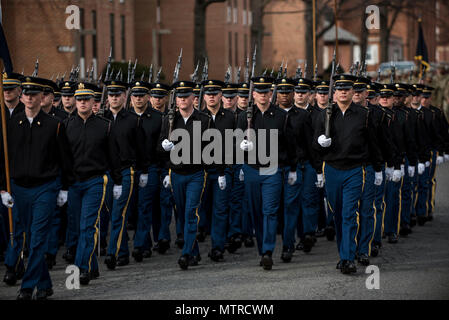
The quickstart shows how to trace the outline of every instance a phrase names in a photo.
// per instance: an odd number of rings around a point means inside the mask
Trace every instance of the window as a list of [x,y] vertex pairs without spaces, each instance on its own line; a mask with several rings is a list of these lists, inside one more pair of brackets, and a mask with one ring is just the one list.
[[227,5],[227,20],[226,18],[227,23],[231,23],[232,21],[232,9],[231,0],[228,0]]
[[114,19],[115,19],[114,14],[110,14],[110,45],[112,49],[112,59],[115,59],[115,36]]
[[97,17],[96,12],[94,9],[92,12],[92,27],[95,32],[92,36],[92,56],[93,58],[97,58],[97,37],[96,33],[97,25]]
[[232,32],[229,32],[228,37],[228,42],[229,48],[228,59],[229,65],[233,66],[232,65],[232,52],[233,54],[232,49]]
[[235,45],[235,49],[234,47],[235,53],[235,58],[234,63],[236,67],[239,65],[239,60],[238,43],[238,33],[235,33],[235,39],[234,37]]
[[126,58],[126,48],[125,25],[125,16],[123,15],[121,15],[121,36],[122,54],[122,60],[125,60]]

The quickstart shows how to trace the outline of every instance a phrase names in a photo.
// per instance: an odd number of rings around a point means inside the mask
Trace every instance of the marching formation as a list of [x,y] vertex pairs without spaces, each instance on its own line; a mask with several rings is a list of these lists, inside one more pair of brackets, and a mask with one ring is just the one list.
[[[393,74],[390,84],[380,83],[367,76],[365,68],[357,64],[347,73],[339,73],[334,61],[329,82],[318,78],[317,70],[312,78],[298,68],[294,77],[288,77],[288,69],[282,65],[277,72],[255,75],[255,52],[251,70],[248,58],[243,83],[239,73],[233,82],[230,69],[223,80],[209,78],[207,60],[200,80],[198,66],[190,79],[178,79],[183,57],[181,50],[171,86],[160,81],[160,70],[154,78],[152,69],[148,81],[135,79],[134,70],[129,66],[127,82],[119,72],[114,78],[110,58],[103,82],[79,81],[76,70],[71,73],[69,80],[59,79],[55,82],[37,75],[3,74],[4,98],[6,109],[8,163],[2,163],[1,182],[2,213],[0,217],[0,253],[6,264],[5,284],[12,286],[21,280],[18,299],[45,299],[53,294],[50,273],[60,247],[65,247],[63,257],[68,264],[75,264],[80,270],[80,284],[85,285],[99,277],[99,264],[104,262],[110,271],[129,264],[131,256],[137,264],[152,256],[153,251],[163,254],[173,246],[180,249],[178,264],[184,271],[199,264],[201,260],[199,245],[210,235],[211,247],[207,257],[216,262],[223,261],[226,250],[230,255],[242,248],[256,246],[261,259],[260,266],[265,270],[272,270],[277,234],[282,236],[281,262],[290,263],[296,250],[311,252],[318,236],[336,241],[340,260],[336,266],[344,275],[357,272],[356,262],[366,267],[380,253],[384,239],[392,244],[409,235],[416,224],[420,226],[431,220],[435,205],[436,167],[449,159],[449,139],[448,122],[441,110],[431,105],[432,88],[421,83],[397,83]],[[244,133],[231,136],[232,154],[225,146],[228,131]],[[220,142],[217,148],[212,148],[203,137]],[[12,207],[12,230],[8,229],[8,211]],[[209,154],[215,161],[206,161],[204,154]],[[275,159],[274,165],[266,159]]]

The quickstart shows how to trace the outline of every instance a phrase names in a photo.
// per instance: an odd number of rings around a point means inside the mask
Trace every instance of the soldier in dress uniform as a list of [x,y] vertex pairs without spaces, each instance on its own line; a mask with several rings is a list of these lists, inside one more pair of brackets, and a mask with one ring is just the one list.
[[75,110],[75,100],[74,96],[76,83],[72,81],[65,81],[60,84],[60,90],[62,98],[62,104],[63,110],[70,114]]
[[[198,212],[200,207],[203,193],[207,178],[201,158],[203,147],[194,148],[194,141],[201,141],[202,134],[210,127],[212,119],[207,115],[194,108],[193,103],[194,98],[193,93],[194,83],[189,81],[177,81],[172,87],[176,93],[176,101],[177,111],[173,110],[174,114],[173,120],[168,116],[164,118],[161,131],[160,142],[160,151],[170,152],[170,158],[169,162],[170,170],[168,185],[171,185],[178,215],[184,217],[184,244],[181,256],[178,261],[180,268],[186,270],[190,266],[196,266],[201,259],[199,249],[198,242],[196,238],[198,230],[199,216]],[[179,136],[170,135],[175,129],[183,129],[183,133],[188,135],[190,139],[189,143],[183,142],[183,147],[179,142]],[[183,153],[188,152],[190,156],[183,160],[181,155],[177,154],[176,147],[177,145]],[[181,156],[180,162],[175,163],[171,160],[176,156]],[[196,133],[199,137],[194,135],[194,127]],[[182,150],[187,147],[189,150]]]
[[[251,130],[246,133],[246,137],[240,144],[240,149],[246,152],[247,157],[243,166],[246,198],[248,203],[248,210],[253,219],[257,242],[258,252],[261,257],[260,265],[266,270],[271,270],[273,265],[272,255],[275,247],[277,228],[277,215],[280,203],[283,182],[282,167],[290,166],[289,178],[290,184],[294,184],[297,178],[296,171],[295,148],[287,129],[286,122],[287,113],[278,107],[271,104],[270,99],[270,90],[273,82],[273,78],[261,76],[253,78],[254,88],[254,110],[247,110],[239,115],[237,127],[245,132],[248,128],[248,112],[252,112],[251,117]],[[271,151],[269,140],[258,140],[265,134],[268,138],[272,132],[276,132],[278,150],[276,163],[261,163],[260,159],[254,159],[258,148],[264,148]],[[276,155],[266,154],[272,157]]]
[[140,118],[135,114],[124,109],[125,105],[127,84],[117,80],[113,80],[105,82],[108,92],[109,110],[105,112],[105,118],[109,119],[112,123],[112,130],[120,160],[120,168],[122,176],[121,184],[116,182],[113,188],[113,196],[114,200],[112,205],[111,220],[111,230],[108,249],[105,263],[110,270],[114,270],[116,266],[123,266],[129,264],[129,256],[127,227],[128,211],[132,194],[136,182],[135,172],[142,169],[143,152],[143,135]]
[[357,270],[354,262],[356,253],[357,245],[356,239],[358,227],[358,207],[362,194],[365,181],[364,166],[367,162],[371,162],[376,173],[380,171],[381,163],[380,153],[372,120],[369,111],[351,102],[354,93],[353,87],[356,77],[351,75],[341,74],[335,76],[335,96],[336,104],[333,105],[329,123],[330,136],[326,137],[325,119],[324,114],[319,126],[315,128],[314,145],[321,154],[325,163],[324,169],[326,194],[328,198],[329,208],[334,214],[337,238],[337,245],[341,261],[336,266],[345,274],[355,273]]
[[[54,209],[56,201],[60,203],[67,201],[62,190],[66,190],[71,174],[72,158],[68,144],[65,128],[59,120],[47,114],[40,109],[45,84],[43,79],[32,77],[25,77],[22,82],[23,96],[25,111],[17,114],[10,121],[8,129],[8,143],[10,166],[12,195],[2,191],[2,201],[4,205],[13,207],[14,225],[14,247],[9,246],[5,263],[8,268],[4,279],[7,284],[14,285],[17,279],[18,266],[23,265],[23,250],[27,241],[30,250],[26,270],[22,280],[21,288],[17,298],[21,300],[28,300],[32,298],[33,292],[37,287],[35,299],[44,299],[53,294],[52,284],[45,259],[46,240],[49,229],[49,221]],[[62,189],[57,185],[57,178],[61,175]],[[2,190],[5,190],[6,178],[2,176]]]
[[119,158],[111,128],[111,122],[94,114],[92,110],[94,99],[95,86],[88,83],[79,83],[75,92],[76,110],[72,115],[64,121],[66,127],[69,143],[74,159],[74,179],[68,190],[68,215],[75,218],[78,222],[79,228],[79,238],[76,251],[75,264],[80,270],[80,284],[87,285],[91,280],[99,277],[99,270],[96,252],[96,248],[99,241],[99,228],[101,210],[104,204],[108,179],[107,172],[110,172],[115,184],[121,184],[121,178]]

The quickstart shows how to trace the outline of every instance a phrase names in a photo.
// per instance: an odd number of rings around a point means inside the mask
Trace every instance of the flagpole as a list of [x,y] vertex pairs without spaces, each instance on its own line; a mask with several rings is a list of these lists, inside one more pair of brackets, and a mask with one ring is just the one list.
[[[5,108],[3,89],[3,74],[0,78],[0,106],[1,112],[2,134],[3,138],[4,160],[5,165],[6,183],[6,190],[10,195],[11,193],[10,177],[9,162],[8,150],[7,141],[7,129]],[[12,212],[12,208],[8,208],[9,227],[11,248],[13,247],[13,225]],[[0,70],[3,70],[3,62],[0,58]]]
[[315,67],[317,63],[317,53],[316,28],[316,0],[313,0],[313,66]]

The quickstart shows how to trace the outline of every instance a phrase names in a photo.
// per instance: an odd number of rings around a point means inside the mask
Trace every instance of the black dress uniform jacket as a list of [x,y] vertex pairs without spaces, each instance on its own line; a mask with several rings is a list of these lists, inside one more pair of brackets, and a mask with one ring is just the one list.
[[[72,171],[73,158],[70,150],[65,128],[62,122],[41,110],[33,120],[31,125],[26,116],[25,111],[16,115],[9,121],[8,128],[8,143],[10,170],[11,179],[18,185],[22,187],[29,188],[40,186],[53,180],[61,175],[62,188],[66,191],[70,180],[73,180]],[[3,176],[2,182],[4,186],[6,182]]]
[[318,173],[322,173],[322,161],[312,147],[313,134],[312,123],[312,118],[314,114],[313,107],[309,106],[311,110],[309,111],[293,106],[287,113],[287,120],[288,126],[287,130],[290,130],[293,140],[288,142],[294,144],[295,148],[295,160],[298,164],[302,164],[309,160],[311,164]]
[[371,114],[367,108],[351,103],[344,116],[337,104],[333,104],[332,115],[330,121],[330,135],[332,142],[330,148],[323,148],[318,143],[318,137],[325,134],[324,117],[325,111],[319,125],[315,130],[314,139],[314,146],[328,164],[337,169],[342,170],[349,170],[363,165],[372,164],[375,171],[377,172],[381,171],[382,159]]
[[[266,146],[266,153],[270,152],[270,130],[277,130],[278,132],[277,140],[278,152],[278,167],[290,166],[292,172],[296,171],[297,160],[295,155],[296,149],[293,140],[292,132],[288,130],[287,119],[287,113],[276,106],[271,105],[263,114],[255,104],[250,128],[255,130],[255,136],[250,136],[250,140],[254,145],[254,150],[251,152],[257,152],[257,133],[259,129],[267,129]],[[238,128],[244,131],[248,129],[247,114],[249,110],[239,113],[237,128]],[[255,164],[246,162],[253,168],[257,169],[269,166],[271,164],[261,164],[257,158]],[[271,158],[272,155],[265,155]]]
[[[144,169],[148,168],[151,165],[159,165],[160,159],[157,148],[161,131],[163,114],[155,109],[148,107],[142,115],[136,115],[140,118],[141,126],[143,134],[143,163],[142,165]],[[135,110],[130,112],[135,113]]]
[[57,118],[62,121],[69,117],[69,114],[65,111],[57,108],[53,106],[50,111],[49,114]]
[[74,159],[74,175],[76,181],[83,182],[96,177],[103,176],[108,170],[113,180],[116,185],[121,185],[122,176],[121,176],[119,159],[114,138],[111,132],[111,121],[99,117],[92,114],[85,122],[77,113],[64,121],[70,146]]
[[421,107],[420,111],[422,111],[424,115],[424,122],[428,132],[429,136],[429,141],[431,150],[436,150],[440,152],[444,151],[444,145],[443,138],[441,135],[440,121],[436,112],[431,107],[425,108],[427,107]]
[[133,112],[128,111],[122,108],[117,114],[115,120],[111,111],[109,110],[105,112],[104,117],[112,122],[112,129],[115,140],[115,147],[118,151],[120,162],[120,169],[123,170],[131,167],[137,170],[143,170],[144,140],[144,135],[142,130],[140,118]]
[[[211,119],[212,127],[216,129],[220,132],[222,140],[222,157],[221,164],[213,164],[207,168],[216,169],[218,172],[219,176],[223,176],[225,168],[230,165],[226,165],[226,156],[227,156],[225,148],[226,145],[225,140],[225,132],[228,128],[228,130],[234,130],[236,127],[236,113],[233,112],[222,107],[220,108],[215,116],[215,120],[213,120],[212,114],[206,107],[205,112]],[[233,148],[235,151],[235,142],[233,138]],[[213,154],[210,155],[213,156]]]
[[436,107],[431,105],[430,110],[434,112],[435,116],[435,124],[436,130],[441,138],[441,144],[439,148],[438,147],[439,155],[443,155],[443,152],[449,153],[449,134],[448,130],[449,126],[446,118],[442,110]]
[[[165,156],[163,158],[168,159],[168,166],[173,172],[184,175],[189,175],[205,169],[202,160],[202,151],[207,142],[201,142],[204,131],[212,127],[211,118],[206,114],[195,109],[194,108],[193,112],[185,124],[185,122],[179,111],[175,112],[173,128],[173,131],[177,129],[185,129],[189,133],[190,139],[190,158],[188,163],[173,164],[170,159],[170,152],[166,152],[162,147],[162,141],[169,139],[168,135],[169,131],[169,120],[168,115],[164,116],[162,123],[161,134],[159,139],[158,148]],[[200,164],[194,163],[193,144],[195,139],[201,139],[195,143],[200,143],[201,147],[201,154],[195,156],[195,158],[200,158]],[[195,121],[200,124],[200,128],[201,137],[194,137],[193,132],[193,125]],[[183,139],[179,138],[177,139],[171,140],[175,145]],[[178,156],[182,157],[182,152],[180,152]]]
[[402,117],[405,118],[404,123],[405,121],[404,130],[405,128],[406,155],[410,166],[416,166],[418,162],[418,152],[416,138],[415,140],[416,135],[415,120],[416,122],[415,114],[411,113],[410,109],[402,105],[394,108],[396,112],[398,119]]

